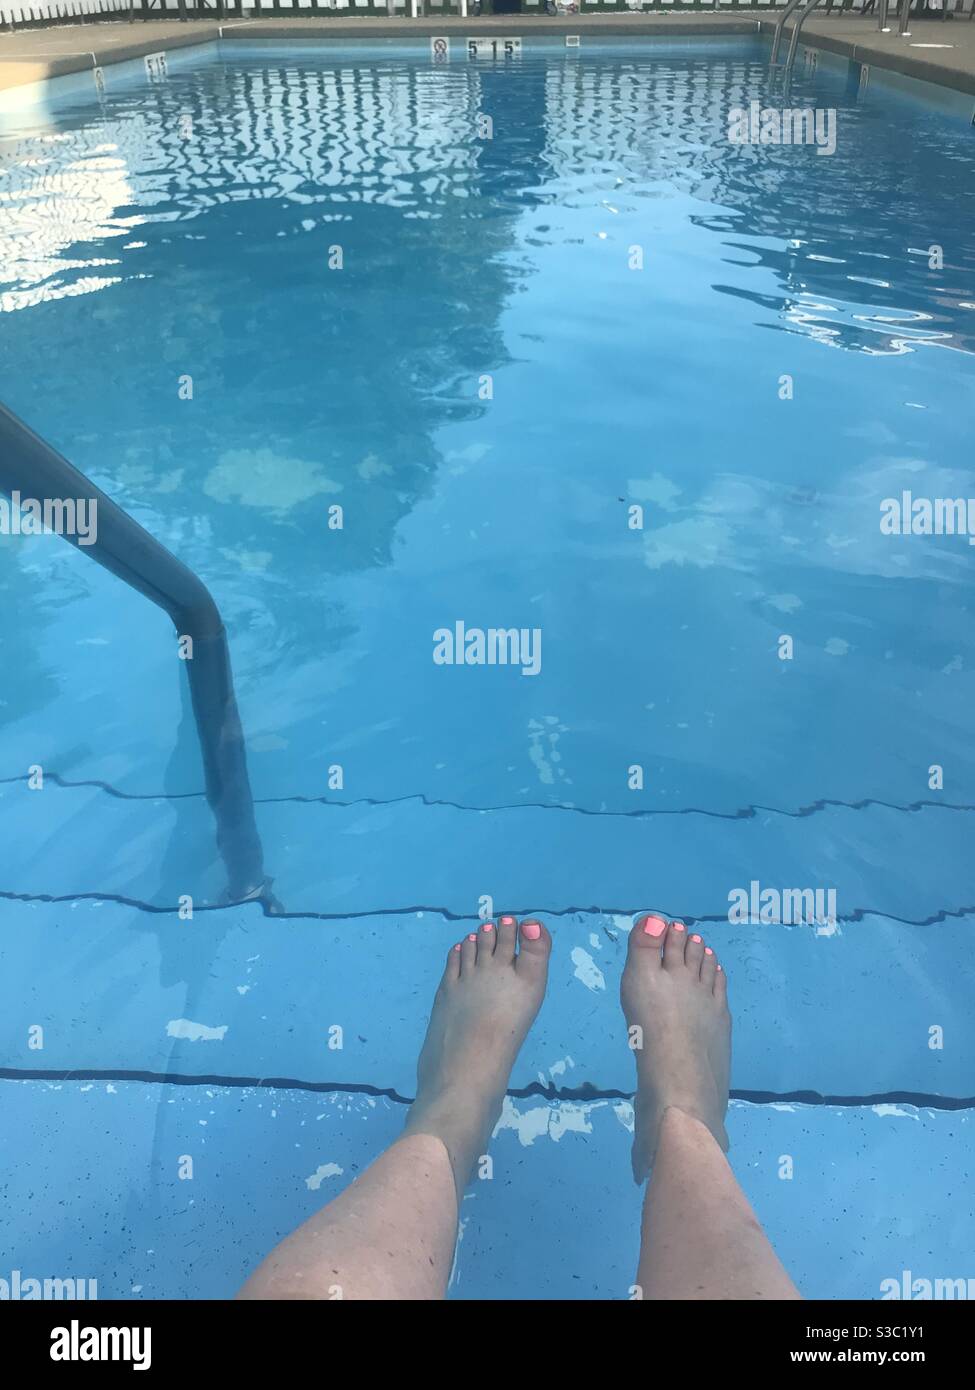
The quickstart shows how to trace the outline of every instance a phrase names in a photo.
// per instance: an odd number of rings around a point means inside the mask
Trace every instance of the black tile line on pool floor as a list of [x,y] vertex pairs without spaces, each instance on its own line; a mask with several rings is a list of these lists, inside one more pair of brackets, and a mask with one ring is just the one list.
[[[283,921],[318,921],[334,923],[374,917],[439,916],[446,921],[476,923],[482,920],[478,914],[457,912],[447,907],[419,904],[406,906],[329,912],[312,910],[288,911],[276,904],[272,907],[265,897],[241,902],[218,903],[194,902],[194,913],[221,913],[232,909],[259,908],[265,917]],[[557,908],[505,906],[502,910],[521,918],[536,916],[556,919],[573,916],[625,917],[634,920],[643,913],[651,912],[683,921],[688,925],[707,923],[731,925],[727,910],[719,914],[695,915],[645,903],[638,908],[594,905]],[[54,904],[87,901],[120,905],[146,914],[161,916],[178,914],[179,905],[156,905],[118,893],[89,891],[64,894],[27,893],[0,889],[0,901]],[[836,924],[854,924],[873,917],[910,927],[929,927],[951,920],[960,920],[975,914],[974,906],[943,908],[925,918],[911,919],[875,909],[857,908],[846,914],[837,913],[834,920]],[[758,925],[773,927],[780,924],[770,922]]]
[[[533,809],[562,812],[591,817],[642,818],[695,815],[724,820],[752,819],[763,813],[799,819],[833,808],[857,811],[875,807],[901,812],[918,812],[928,809],[967,812],[975,811],[975,804],[958,803],[929,799],[900,804],[874,798],[846,801],[840,799],[822,798],[792,810],[757,803],[731,811],[716,811],[698,807],[674,808],[642,808],[630,810],[600,810],[555,802],[524,802],[477,806],[431,797],[424,793],[413,793],[390,798],[362,797],[348,800],[299,794],[284,796],[254,798],[254,804],[317,804],[340,808],[360,806],[386,807],[415,801],[427,807],[440,807],[475,813],[487,813]],[[206,795],[202,791],[178,793],[141,793],[125,792],[100,779],[70,780],[54,772],[45,771],[44,777],[63,789],[97,788],[116,799],[131,801],[167,801],[201,799]],[[29,774],[0,778],[0,786],[28,782]]]
[[[25,1069],[0,1067],[0,1080],[71,1083],[96,1081],[170,1085],[191,1087],[210,1086],[231,1089],[259,1089],[357,1095],[388,1100],[392,1103],[409,1106],[414,1100],[391,1088],[382,1088],[366,1083],[318,1082],[282,1077],[253,1077],[212,1074],[163,1073],[145,1070],[73,1068],[69,1069]],[[862,1108],[888,1104],[908,1104],[921,1109],[956,1111],[975,1109],[975,1097],[951,1097],[933,1093],[899,1090],[863,1095],[831,1095],[805,1089],[783,1092],[731,1089],[730,1099],[760,1105],[798,1104],[823,1107]],[[525,1087],[509,1088],[505,1094],[512,1099],[538,1098],[554,1103],[592,1103],[615,1100],[632,1101],[635,1093],[611,1088],[601,1089],[588,1084],[577,1088],[558,1087],[534,1082]]]

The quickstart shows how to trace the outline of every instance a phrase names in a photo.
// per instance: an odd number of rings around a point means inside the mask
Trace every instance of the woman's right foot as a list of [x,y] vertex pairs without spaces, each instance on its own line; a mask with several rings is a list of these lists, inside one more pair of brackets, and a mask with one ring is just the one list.
[[656,915],[642,916],[630,932],[628,955],[621,983],[621,999],[637,1067],[633,1168],[635,1180],[642,1183],[652,1165],[661,1121],[668,1107],[675,1107],[705,1124],[725,1152],[729,1146],[724,1121],[728,1101],[731,1041],[731,1016],[727,1007],[727,978],[714,954],[697,934],[689,934],[680,922],[667,923]]
[[418,1090],[404,1133],[432,1134],[442,1140],[450,1156],[459,1200],[477,1157],[484,1153],[501,1108],[513,1063],[541,1004],[545,991],[552,940],[546,928],[535,919],[519,922],[507,914],[494,923],[486,923],[449,951],[446,966],[434,1003],[429,1028],[418,1062]]

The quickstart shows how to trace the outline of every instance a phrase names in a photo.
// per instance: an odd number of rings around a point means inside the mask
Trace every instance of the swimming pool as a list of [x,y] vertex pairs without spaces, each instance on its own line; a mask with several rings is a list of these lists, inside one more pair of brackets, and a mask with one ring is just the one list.
[[[2,399],[197,572],[215,594],[228,626],[266,865],[285,915],[227,903],[176,647],[166,618],[56,537],[2,537],[0,771],[4,1168],[11,1268],[98,1278],[101,1297],[227,1296],[270,1244],[359,1170],[399,1128],[443,951],[481,911],[537,912],[556,935],[550,993],[518,1063],[495,1147],[503,1182],[475,1184],[463,1211],[454,1296],[626,1297],[634,1270],[638,1197],[626,1167],[632,1070],[616,999],[625,932],[637,911],[656,908],[703,924],[729,969],[736,1029],[730,1128],[737,1170],[784,1261],[809,1297],[879,1297],[883,1278],[970,1276],[972,1156],[972,813],[970,564],[966,535],[884,534],[884,499],[971,496],[975,136],[959,113],[839,62],[797,71],[792,103],[836,111],[836,152],[730,143],[727,113],[754,100],[775,107],[763,44],[739,40],[533,46],[505,64],[375,46],[326,51],[231,45],[171,61],[167,75],[126,72],[3,118]],[[834,893],[835,921],[729,921],[736,893]],[[445,661],[456,626],[528,634],[507,662]]]

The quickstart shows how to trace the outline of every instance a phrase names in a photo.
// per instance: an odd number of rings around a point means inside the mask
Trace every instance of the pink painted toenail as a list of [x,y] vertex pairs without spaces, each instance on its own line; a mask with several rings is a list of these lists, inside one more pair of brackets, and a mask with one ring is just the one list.
[[509,915],[504,915],[499,918],[501,924],[506,926],[514,924],[515,918]]
[[701,935],[693,934],[690,939],[696,943],[700,943],[702,940]]
[[454,945],[453,950],[456,951],[460,951],[461,949],[461,945],[462,944],[458,943]]
[[671,927],[676,931],[684,931],[685,929],[683,922],[676,920],[671,922]]
[[722,972],[722,966],[719,964],[717,964],[716,968],[718,972]]
[[474,933],[468,935],[468,940],[472,942],[476,942],[478,936]]
[[709,947],[705,947],[705,955],[714,955],[713,949]]
[[643,919],[643,931],[653,937],[659,937],[666,931],[666,922],[658,916],[650,914]]
[[530,941],[539,939],[541,932],[541,927],[539,923],[535,921],[522,922],[521,932],[524,938]]
[[493,923],[489,922],[483,924],[482,929],[483,932],[491,932],[493,929]]

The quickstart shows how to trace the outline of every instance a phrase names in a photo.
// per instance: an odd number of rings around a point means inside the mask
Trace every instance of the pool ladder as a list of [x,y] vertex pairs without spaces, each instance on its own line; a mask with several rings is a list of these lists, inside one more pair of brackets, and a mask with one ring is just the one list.
[[7,409],[0,404],[0,490],[32,499],[85,501],[94,508],[93,542],[81,545],[78,534],[64,538],[169,614],[181,639],[192,637],[192,658],[185,661],[204,770],[207,800],[216,821],[217,844],[227,873],[229,902],[262,901],[271,912],[279,909],[264,871],[262,847],[256,825],[243,736],[236,700],[226,632],[216,604],[204,583],[94,484]]
[[[783,70],[787,78],[791,74],[802,27],[811,12],[817,7],[820,0],[790,0],[776,23],[770,57],[770,66],[778,66],[778,58],[784,27],[789,18],[802,6],[791,35],[789,47]],[[910,37],[909,23],[912,0],[899,0],[900,7],[898,37]],[[889,0],[879,0],[879,12],[878,29],[884,33],[891,32],[888,22],[889,10]],[[969,19],[975,16],[975,0],[972,1]]]
[[792,72],[802,27],[806,19],[818,4],[820,0],[789,0],[776,24],[770,57],[770,67],[778,67],[778,56],[784,27],[789,18],[802,6],[792,32],[784,68],[784,75],[788,79]]

